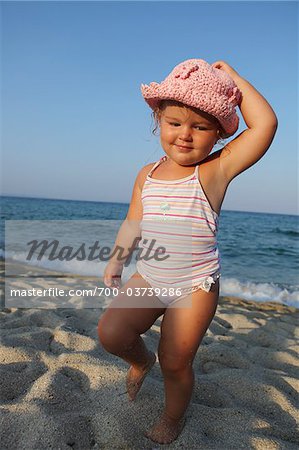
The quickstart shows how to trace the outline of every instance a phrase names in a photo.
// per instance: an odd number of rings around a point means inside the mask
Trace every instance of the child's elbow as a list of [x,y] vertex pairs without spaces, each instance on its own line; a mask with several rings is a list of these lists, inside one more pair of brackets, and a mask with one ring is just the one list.
[[267,127],[269,131],[269,135],[270,133],[274,138],[274,136],[276,133],[278,126],[278,120],[275,114],[273,118],[270,122],[269,122]]
[[278,119],[275,113],[273,113],[273,116],[272,127],[274,131],[275,134],[278,127]]
[[278,127],[278,121],[276,117],[276,120],[273,126],[273,137],[274,137],[277,131]]

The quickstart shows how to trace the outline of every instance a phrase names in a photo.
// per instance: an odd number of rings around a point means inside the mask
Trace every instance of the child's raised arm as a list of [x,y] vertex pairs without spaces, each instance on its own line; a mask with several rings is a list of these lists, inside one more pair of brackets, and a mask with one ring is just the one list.
[[242,93],[242,99],[239,105],[243,118],[248,128],[231,141],[222,151],[220,157],[220,168],[225,179],[228,183],[238,175],[256,163],[266,152],[270,146],[276,132],[278,123],[277,118],[272,108],[263,96],[247,81],[238,74],[233,68],[223,61],[216,61],[212,66],[228,73]]

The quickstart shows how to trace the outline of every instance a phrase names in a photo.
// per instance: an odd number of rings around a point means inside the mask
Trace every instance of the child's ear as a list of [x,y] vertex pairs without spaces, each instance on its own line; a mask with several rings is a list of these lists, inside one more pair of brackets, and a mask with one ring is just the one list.
[[215,140],[215,144],[214,145],[216,144],[221,137],[221,133],[219,129],[217,129],[217,135]]
[[221,128],[217,130],[217,138],[216,143],[220,144],[218,145],[222,145],[224,146],[226,144],[225,139],[227,138],[225,133],[222,128]]

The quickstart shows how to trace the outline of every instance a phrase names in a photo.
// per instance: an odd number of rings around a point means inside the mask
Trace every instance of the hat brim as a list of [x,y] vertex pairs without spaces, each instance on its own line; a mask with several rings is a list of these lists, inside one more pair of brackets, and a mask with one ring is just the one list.
[[152,110],[156,110],[161,102],[164,100],[173,100],[205,112],[217,119],[223,130],[222,137],[227,138],[233,135],[237,131],[239,124],[239,117],[233,109],[231,114],[224,117],[219,116],[210,106],[213,102],[213,99],[207,94],[199,101],[195,97],[194,102],[189,100],[188,103],[184,100],[184,92],[170,93],[162,84],[152,83],[148,85],[141,84],[141,91],[144,99]]

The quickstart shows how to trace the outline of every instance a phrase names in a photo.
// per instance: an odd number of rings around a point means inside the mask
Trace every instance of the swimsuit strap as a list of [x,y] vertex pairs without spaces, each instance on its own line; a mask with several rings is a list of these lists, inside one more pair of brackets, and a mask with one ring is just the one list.
[[167,156],[165,155],[161,157],[154,165],[148,174],[148,175],[150,178],[152,174],[157,167],[163,162],[167,159]]
[[[147,176],[151,178],[152,174],[154,171],[160,164],[168,159],[168,155],[164,155],[156,162],[150,171]],[[199,179],[199,164],[195,166],[195,168],[194,172],[190,175],[186,177],[181,178],[183,179],[189,179],[194,177],[195,176],[198,181]],[[169,182],[174,181],[179,181],[177,180],[169,180]]]

